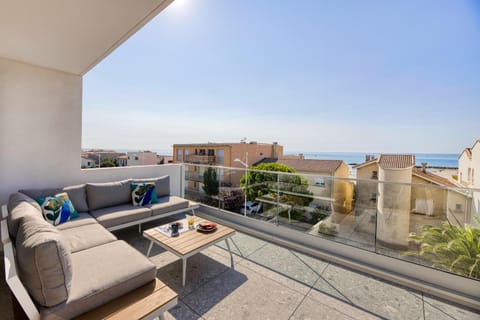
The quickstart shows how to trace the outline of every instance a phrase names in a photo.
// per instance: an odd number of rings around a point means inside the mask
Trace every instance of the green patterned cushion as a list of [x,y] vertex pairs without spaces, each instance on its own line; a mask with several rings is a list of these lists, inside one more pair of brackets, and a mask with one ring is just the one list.
[[131,188],[132,202],[134,206],[141,206],[150,204],[154,203],[158,203],[156,191],[156,186],[154,182],[148,183],[131,183]]
[[68,221],[72,219],[77,218],[79,215],[69,198],[67,193],[60,193],[55,195],[42,198],[35,199],[39,204],[42,210],[42,214],[46,221],[55,226]]

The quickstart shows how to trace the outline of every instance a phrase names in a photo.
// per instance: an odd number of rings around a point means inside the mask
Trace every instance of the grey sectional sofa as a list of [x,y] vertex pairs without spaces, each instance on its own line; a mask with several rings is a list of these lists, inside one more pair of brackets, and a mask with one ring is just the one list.
[[[69,319],[86,312],[127,293],[155,279],[156,275],[156,267],[146,257],[123,241],[117,239],[109,230],[114,230],[164,217],[171,214],[194,209],[199,207],[184,199],[170,195],[168,175],[160,178],[137,180],[132,179],[107,183],[89,183],[82,185],[63,188],[22,190],[11,195],[9,200],[7,220],[9,239],[2,235],[2,243],[10,241],[14,246],[18,274],[42,319]],[[79,217],[56,226],[51,225],[43,219],[40,206],[34,199],[55,194],[61,192],[67,192],[71,201],[79,213]],[[131,204],[130,185],[132,181],[140,182],[151,181],[155,182],[159,202],[143,207],[135,207]]]

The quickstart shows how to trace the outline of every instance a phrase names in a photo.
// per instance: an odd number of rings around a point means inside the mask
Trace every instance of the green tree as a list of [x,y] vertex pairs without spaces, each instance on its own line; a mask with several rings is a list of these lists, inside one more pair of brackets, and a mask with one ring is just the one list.
[[[248,171],[247,199],[254,202],[256,198],[268,195],[275,197],[279,194],[281,203],[303,206],[307,206],[312,202],[313,198],[309,196],[314,194],[308,190],[308,181],[302,176],[290,174],[296,172],[294,169],[284,165],[275,163],[263,163],[251,168],[253,171]],[[245,174],[241,179],[241,186],[245,189],[246,181]],[[275,172],[288,173],[286,174],[279,174]]]
[[[480,279],[480,229],[476,228],[471,225],[467,224],[463,226],[456,226],[445,220],[441,227],[423,226],[421,234],[411,233],[408,239],[421,246],[419,252],[415,251],[411,251],[404,253],[404,255],[413,256],[420,256],[431,262],[433,267],[442,268],[446,269],[452,272],[473,278]],[[480,220],[476,219],[476,222],[480,224]]]
[[217,175],[215,169],[211,167],[208,167],[203,176],[203,185],[202,187],[205,193],[210,196],[214,196],[219,194],[219,183],[217,179]]
[[103,167],[114,167],[116,166],[114,162],[109,158],[106,158],[102,159],[100,166]]

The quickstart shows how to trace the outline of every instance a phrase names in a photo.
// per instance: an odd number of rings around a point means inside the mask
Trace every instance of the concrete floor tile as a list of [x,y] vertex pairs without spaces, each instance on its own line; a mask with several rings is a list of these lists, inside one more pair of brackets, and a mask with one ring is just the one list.
[[228,269],[230,269],[226,265],[202,253],[199,253],[187,259],[186,280],[186,286],[182,287],[182,260],[178,259],[169,264],[161,266],[157,266],[157,277],[175,291],[182,297],[188,294],[197,288],[217,277]]
[[335,309],[323,304],[319,303],[316,300],[306,297],[292,316],[289,320],[315,320],[319,319],[326,320],[353,320],[355,319]]
[[243,267],[245,267],[255,272],[260,275],[276,282],[294,290],[304,295],[306,295],[310,291],[311,287],[300,282],[284,276],[275,271],[271,270],[267,268],[254,262],[245,259],[239,264]]
[[351,271],[345,268],[329,264],[321,277],[331,285],[349,301],[354,305],[380,316],[390,319],[423,319],[423,303],[421,298],[412,291],[363,274]]
[[372,313],[368,310],[365,310],[348,302],[345,300],[341,300],[331,295],[313,289],[306,297],[315,301],[319,304],[319,308],[323,308],[322,305],[326,305],[329,308],[334,309],[345,315],[357,320],[363,320],[380,319],[378,316]]
[[451,319],[460,320],[476,320],[480,319],[480,312],[476,312],[462,306],[458,305],[433,297],[424,294],[424,300],[425,320],[453,320]]
[[326,265],[326,263],[319,260],[318,262],[313,263],[309,260],[310,265],[306,262],[308,257],[299,254],[291,250],[271,244],[266,245],[248,257],[249,260],[258,264],[266,267],[280,274],[295,280],[308,286],[312,286],[316,282]]
[[203,318],[194,312],[187,306],[181,301],[179,301],[177,305],[178,306],[176,306],[165,313],[165,319],[168,320],[199,320],[203,319]]
[[303,295],[276,282],[264,277],[245,267],[238,265],[236,270],[229,270],[183,298],[182,300],[197,313],[206,319],[273,319],[277,320],[288,319],[303,299]]
[[315,284],[309,294],[309,296],[320,301],[325,295],[329,295],[337,299],[339,299],[343,301],[348,303],[352,303],[340,290],[327,280],[322,277],[320,277]]
[[[254,252],[267,244],[267,242],[242,233],[237,232],[234,236],[229,239],[232,252],[238,255],[243,257],[247,257]],[[227,246],[223,240],[216,245],[227,250]]]

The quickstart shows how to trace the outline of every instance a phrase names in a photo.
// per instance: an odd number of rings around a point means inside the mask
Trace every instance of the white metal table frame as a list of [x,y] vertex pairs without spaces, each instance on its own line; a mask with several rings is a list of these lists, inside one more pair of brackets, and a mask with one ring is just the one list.
[[[230,247],[229,238],[236,234],[235,230],[234,232],[219,238],[200,247],[184,255],[177,252],[167,245],[149,236],[144,233],[144,236],[150,240],[150,243],[147,252],[146,256],[149,257],[154,243],[158,245],[168,251],[174,254],[178,257],[182,259],[182,286],[185,287],[186,277],[186,273],[187,259],[192,256],[213,245],[222,241],[225,241],[230,255],[231,265],[231,269],[234,269],[233,254]],[[188,232],[198,232],[194,230],[185,231]]]

